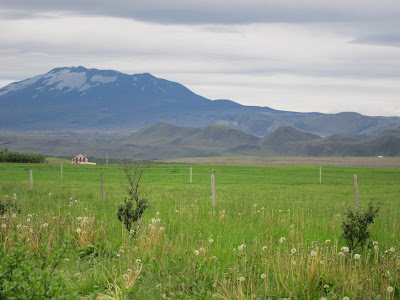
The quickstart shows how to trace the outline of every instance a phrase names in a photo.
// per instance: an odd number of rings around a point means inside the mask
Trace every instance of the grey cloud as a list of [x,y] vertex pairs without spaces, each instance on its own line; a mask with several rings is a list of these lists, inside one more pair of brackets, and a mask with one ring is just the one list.
[[399,33],[383,34],[379,34],[369,35],[363,36],[352,41],[352,43],[367,44],[379,45],[388,46],[400,47],[400,31]]
[[373,20],[382,18],[389,19],[398,19],[400,8],[399,2],[394,0],[375,1],[371,0],[359,0],[347,1],[341,0],[333,1],[305,0],[301,1],[279,0],[244,0],[229,1],[223,0],[217,1],[205,0],[201,1],[175,0],[166,1],[162,0],[133,1],[121,0],[88,0],[84,1],[72,0],[67,1],[39,0],[35,1],[27,0],[3,0],[0,6],[3,10],[18,12],[41,12],[60,11],[91,15],[99,15],[129,18],[144,21],[162,23],[209,24],[207,23],[222,24],[271,22],[288,22],[293,23],[302,22],[339,22],[361,20]]

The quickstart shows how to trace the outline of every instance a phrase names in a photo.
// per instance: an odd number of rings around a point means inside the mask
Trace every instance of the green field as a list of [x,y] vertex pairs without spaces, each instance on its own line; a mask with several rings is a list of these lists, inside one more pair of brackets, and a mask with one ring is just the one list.
[[[62,277],[66,291],[76,294],[71,298],[94,299],[279,299],[344,299],[400,299],[400,168],[364,168],[322,167],[322,184],[319,183],[319,167],[295,166],[195,165],[149,164],[141,183],[151,206],[145,211],[143,224],[137,237],[132,238],[116,217],[117,203],[122,202],[127,193],[121,185],[125,181],[121,166],[91,166],[64,164],[62,182],[59,164],[0,164],[0,197],[16,197],[23,208],[20,214],[1,219],[0,240],[4,251],[24,245],[39,258],[50,257],[65,245],[69,245],[52,275]],[[354,208],[353,174],[357,174],[360,199],[364,207],[371,198],[381,209],[371,229],[370,242],[378,241],[378,248],[368,247],[342,255],[341,247],[347,246],[341,235],[341,221],[347,207]],[[211,169],[215,169],[216,187],[216,206],[212,207],[210,181]],[[105,178],[105,201],[101,197],[100,171]],[[33,171],[34,187],[30,191],[29,170]],[[193,183],[189,182],[189,168],[193,169]],[[355,259],[353,254],[361,254],[361,259]],[[55,264],[49,263],[50,270]]]

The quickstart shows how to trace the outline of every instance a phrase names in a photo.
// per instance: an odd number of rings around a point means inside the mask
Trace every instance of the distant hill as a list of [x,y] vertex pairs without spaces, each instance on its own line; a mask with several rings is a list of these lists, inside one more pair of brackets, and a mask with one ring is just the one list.
[[0,149],[5,148],[12,150],[41,153],[53,156],[73,156],[79,153],[87,154],[92,157],[104,157],[107,152],[113,158],[162,159],[168,158],[222,156],[269,156],[273,155],[302,156],[400,156],[400,130],[387,130],[371,135],[361,135],[353,137],[334,135],[322,137],[288,126],[281,127],[263,138],[260,138],[226,126],[214,124],[201,128],[180,127],[166,123],[158,123],[158,124],[142,129],[132,134],[126,133],[92,132],[88,131],[74,132],[65,132],[61,134],[49,134],[38,132],[0,132]]
[[[162,122],[182,127],[203,128],[212,124],[224,125],[262,138],[282,126],[292,126],[300,130],[324,136],[335,134],[345,135],[372,134],[388,129],[400,129],[400,117],[370,117],[350,112],[337,114],[303,113],[275,110],[268,107],[244,106],[229,100],[211,100],[194,93],[181,84],[156,77],[148,73],[128,75],[112,70],[87,69],[83,67],[62,67],[32,78],[10,84],[0,90],[0,130],[10,131],[14,130],[23,131],[105,131],[128,131],[133,132]],[[266,103],[274,104],[275,99],[266,99]]]

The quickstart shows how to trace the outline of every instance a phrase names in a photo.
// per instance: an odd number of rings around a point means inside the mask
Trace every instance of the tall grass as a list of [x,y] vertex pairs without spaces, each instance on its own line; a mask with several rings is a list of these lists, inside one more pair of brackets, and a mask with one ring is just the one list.
[[[298,299],[378,299],[400,299],[400,234],[399,230],[400,210],[399,193],[400,169],[364,169],[324,168],[323,184],[319,184],[319,168],[305,167],[193,166],[193,184],[189,184],[189,167],[182,165],[151,165],[143,179],[143,184],[148,191],[151,207],[145,212],[143,226],[135,239],[116,218],[116,204],[123,200],[124,192],[121,186],[118,166],[64,166],[64,181],[60,181],[59,167],[44,165],[12,165],[0,164],[0,196],[17,197],[24,211],[20,214],[7,216],[1,219],[0,239],[5,249],[16,246],[25,239],[32,251],[39,254],[44,246],[55,249],[64,243],[72,243],[58,270],[68,284],[83,298],[114,299],[275,299],[283,298]],[[358,173],[360,197],[364,202],[374,197],[382,209],[371,229],[371,243],[365,248],[352,253],[346,252],[346,242],[341,238],[340,226],[345,207],[353,205],[352,173]],[[210,196],[210,169],[216,169],[217,205],[212,208]],[[100,170],[104,171],[106,184],[106,201],[101,201],[100,184]],[[29,171],[32,167],[34,175],[34,191],[29,190]]]

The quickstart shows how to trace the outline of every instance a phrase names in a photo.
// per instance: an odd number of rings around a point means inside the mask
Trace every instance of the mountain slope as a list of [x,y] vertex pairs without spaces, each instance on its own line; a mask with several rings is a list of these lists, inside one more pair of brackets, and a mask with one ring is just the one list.
[[[178,126],[202,128],[215,123],[227,126],[258,136],[264,136],[283,126],[293,126],[301,130],[321,135],[339,134],[344,135],[371,134],[390,128],[400,128],[400,117],[369,117],[354,113],[329,114],[313,113],[301,113],[275,110],[268,107],[245,106],[228,100],[210,100],[196,94],[180,84],[155,77],[148,73],[129,75],[110,70],[87,69],[83,67],[55,68],[48,73],[6,86],[0,90],[0,130],[124,130],[135,131],[161,122],[165,122]],[[274,99],[267,99],[271,104]]]

